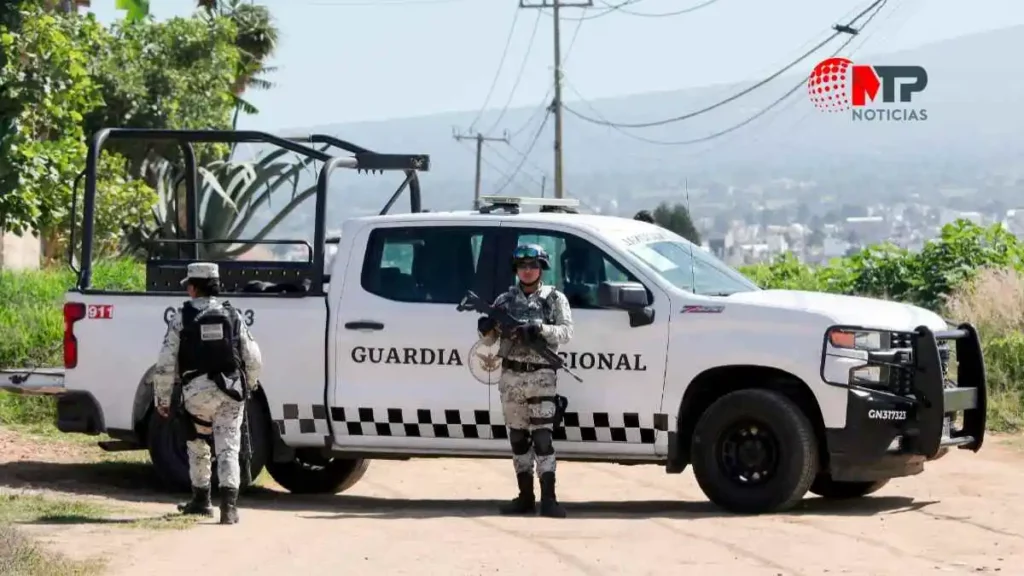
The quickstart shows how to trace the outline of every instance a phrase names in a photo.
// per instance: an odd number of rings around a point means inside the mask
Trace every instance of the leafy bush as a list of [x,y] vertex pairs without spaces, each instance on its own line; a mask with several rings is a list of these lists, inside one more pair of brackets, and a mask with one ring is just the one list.
[[940,236],[916,253],[888,244],[868,247],[848,257],[834,259],[827,266],[813,267],[803,264],[790,254],[781,255],[770,263],[744,267],[740,270],[763,288],[820,291],[884,298],[922,306],[956,321],[968,321],[977,327],[983,344],[990,390],[989,427],[996,430],[1017,430],[1024,427],[1024,244],[1000,226],[982,228],[964,219],[944,226]]

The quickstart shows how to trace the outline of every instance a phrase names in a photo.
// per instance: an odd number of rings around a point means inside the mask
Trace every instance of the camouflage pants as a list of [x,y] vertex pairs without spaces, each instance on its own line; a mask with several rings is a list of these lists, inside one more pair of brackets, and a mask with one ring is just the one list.
[[[183,390],[183,400],[185,409],[196,418],[212,423],[212,429],[195,424],[199,434],[208,435],[212,433],[218,468],[217,469],[220,487],[238,488],[240,483],[240,473],[239,454],[241,443],[241,428],[243,420],[243,403],[234,400],[226,395],[211,381],[203,376],[187,384]],[[210,446],[202,437],[187,442],[187,447],[191,484],[197,488],[210,488],[212,474]]]
[[[554,417],[557,408],[553,399],[556,393],[556,376],[553,370],[545,369],[532,372],[515,372],[504,370],[498,384],[506,426],[510,429],[528,431],[532,434],[538,430],[546,430],[550,436],[553,427],[550,419]],[[537,455],[532,442],[530,448],[525,454],[513,454],[513,462],[516,473],[532,472],[535,461],[537,474],[556,471],[556,459],[553,451],[549,454]]]

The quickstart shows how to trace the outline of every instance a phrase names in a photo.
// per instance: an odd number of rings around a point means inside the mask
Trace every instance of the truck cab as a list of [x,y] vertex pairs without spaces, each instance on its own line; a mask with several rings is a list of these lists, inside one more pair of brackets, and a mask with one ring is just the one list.
[[[472,211],[424,212],[419,207],[419,188],[406,185],[430,163],[422,156],[378,155],[356,147],[355,157],[327,157],[320,188],[326,196],[327,165],[344,163],[406,171],[406,181],[380,214],[346,220],[330,267],[325,267],[325,225],[319,197],[316,238],[309,263],[220,262],[229,302],[241,310],[263,352],[262,386],[249,405],[253,478],[264,468],[290,492],[338,493],[359,481],[371,460],[428,457],[509,458],[509,444],[497,387],[501,367],[496,348],[478,341],[477,315],[457,309],[470,290],[489,302],[515,282],[509,256],[519,243],[540,243],[552,258],[543,280],[565,293],[572,310],[575,337],[557,352],[581,381],[559,374],[558,390],[570,403],[554,435],[559,459],[654,465],[678,474],[691,465],[702,490],[714,503],[737,513],[784,511],[810,492],[837,499],[868,495],[892,478],[916,474],[952,447],[980,450],[985,430],[986,386],[979,339],[969,323],[952,327],[931,311],[899,303],[840,295],[761,289],[700,247],[657,225],[616,217],[577,213],[571,200],[482,197],[483,207]],[[183,299],[177,281],[192,256],[147,262],[147,293],[110,293],[89,289],[87,272],[68,296],[65,375],[61,387],[47,381],[47,390],[60,395],[58,425],[68,432],[107,433],[121,441],[110,449],[147,448],[161,476],[172,486],[188,486],[183,442],[173,423],[154,414],[149,374],[166,324]],[[391,215],[387,210],[406,186],[410,191],[411,212]],[[94,191],[86,180],[86,218]],[[253,278],[267,279],[259,290],[248,290]],[[29,381],[9,388],[31,389]]]

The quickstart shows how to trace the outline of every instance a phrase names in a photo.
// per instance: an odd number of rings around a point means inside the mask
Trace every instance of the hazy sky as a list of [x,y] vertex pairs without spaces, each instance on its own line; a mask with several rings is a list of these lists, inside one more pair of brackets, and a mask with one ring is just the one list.
[[[241,127],[266,130],[480,109],[491,84],[512,20],[519,13],[511,47],[489,107],[504,107],[523,61],[539,14],[540,20],[525,69],[510,105],[535,107],[543,100],[552,80],[552,17],[546,12],[518,9],[519,0],[265,0],[257,3],[270,6],[282,34],[274,63],[279,69],[272,77],[279,87],[249,95],[262,114],[241,120]],[[616,12],[582,22],[565,67],[566,78],[588,99],[752,79],[769,74],[830,33],[829,28],[870,4],[870,0],[719,0],[704,8],[675,17],[642,17]],[[1024,24],[1024,0],[890,0],[864,37],[857,59],[989,29]],[[656,14],[702,4],[708,0],[641,0],[628,7],[637,13]],[[150,7],[158,20],[193,12],[195,0],[153,0]],[[112,0],[92,0],[92,9],[104,23],[123,17]],[[622,0],[594,0],[594,9],[565,9],[565,17],[597,14],[607,4]],[[577,28],[577,21],[562,21],[563,56]],[[808,71],[818,60],[808,61]]]

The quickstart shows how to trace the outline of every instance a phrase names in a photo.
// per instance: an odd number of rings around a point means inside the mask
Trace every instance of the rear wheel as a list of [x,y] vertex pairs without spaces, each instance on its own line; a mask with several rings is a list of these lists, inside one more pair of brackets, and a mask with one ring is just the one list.
[[276,482],[291,493],[298,494],[337,494],[349,489],[360,480],[368,468],[369,460],[361,459],[347,459],[326,457],[314,450],[297,450],[295,459],[287,462],[267,462],[267,471]]
[[[147,421],[147,447],[159,481],[169,490],[183,492],[190,491],[191,486],[184,428],[186,424],[176,419],[164,419],[152,409]],[[267,460],[269,443],[269,426],[267,417],[259,400],[254,398],[249,401],[248,408],[252,457],[250,463],[251,478],[255,480],[262,471]],[[219,486],[215,453],[211,441],[211,456],[212,482],[214,487]],[[242,492],[252,484],[245,484],[243,478]]]
[[866,496],[879,490],[888,483],[890,479],[885,479],[874,481],[834,481],[829,474],[824,472],[817,475],[809,490],[812,493],[827,499],[851,499]]
[[730,512],[755,514],[782,511],[794,506],[808,490],[818,469],[817,443],[811,423],[795,403],[781,393],[760,389],[745,389],[730,393],[717,400],[701,415],[693,435],[691,450],[694,474],[703,492],[714,503]]

